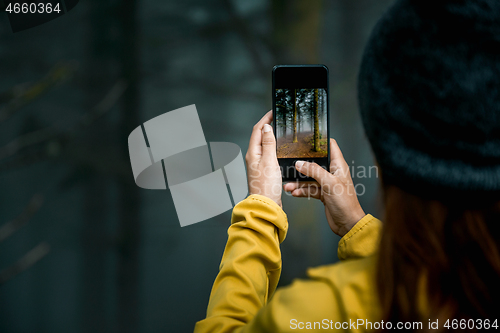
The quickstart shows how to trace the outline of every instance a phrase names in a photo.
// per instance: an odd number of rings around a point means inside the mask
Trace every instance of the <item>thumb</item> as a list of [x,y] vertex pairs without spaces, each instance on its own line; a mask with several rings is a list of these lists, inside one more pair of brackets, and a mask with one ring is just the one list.
[[269,124],[265,124],[263,127],[262,134],[262,158],[263,160],[267,160],[276,159],[276,141],[273,133],[272,128]]
[[316,163],[312,163],[303,161],[297,161],[295,164],[296,169],[303,174],[309,177],[313,178],[322,186],[332,175],[322,167]]

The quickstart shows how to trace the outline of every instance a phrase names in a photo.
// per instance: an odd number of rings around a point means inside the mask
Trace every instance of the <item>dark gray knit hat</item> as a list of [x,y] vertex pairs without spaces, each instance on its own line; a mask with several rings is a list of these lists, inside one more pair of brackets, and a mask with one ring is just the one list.
[[395,3],[376,25],[365,50],[358,82],[360,108],[365,129],[378,163],[381,168],[384,181],[401,187],[412,192],[458,192],[500,193],[500,0],[457,0],[453,1],[401,0]]

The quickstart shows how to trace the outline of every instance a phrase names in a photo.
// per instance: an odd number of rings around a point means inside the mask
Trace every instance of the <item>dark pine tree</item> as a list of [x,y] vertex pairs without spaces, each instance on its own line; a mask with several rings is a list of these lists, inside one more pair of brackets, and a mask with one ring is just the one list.
[[319,152],[320,150],[319,126],[319,108],[318,93],[318,89],[314,89],[314,151]]
[[[118,301],[117,312],[117,332],[131,333],[139,331],[139,283],[141,226],[140,221],[140,200],[139,189],[131,179],[127,181],[118,181],[118,187],[119,191],[118,204],[119,213],[117,267],[117,297]],[[128,87],[121,102],[120,137],[126,140],[128,135],[140,122],[140,52],[138,17],[138,0],[121,0],[119,4],[120,19],[119,24],[121,33],[120,38],[120,77],[127,82]],[[123,159],[128,160],[128,146],[124,143],[121,147],[121,154]]]
[[298,141],[297,138],[297,96],[296,89],[294,89],[293,92],[293,98],[292,96],[293,104],[293,143],[295,143]]

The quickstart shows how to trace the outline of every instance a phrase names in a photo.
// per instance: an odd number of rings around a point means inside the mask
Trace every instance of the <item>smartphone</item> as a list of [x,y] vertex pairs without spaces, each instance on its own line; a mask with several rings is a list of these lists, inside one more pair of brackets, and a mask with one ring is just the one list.
[[328,68],[324,65],[277,65],[272,70],[273,123],[277,144],[277,155],[282,174],[283,181],[308,181],[313,180],[297,171],[294,163],[298,160],[314,162],[328,170],[330,153],[329,142],[329,91]]

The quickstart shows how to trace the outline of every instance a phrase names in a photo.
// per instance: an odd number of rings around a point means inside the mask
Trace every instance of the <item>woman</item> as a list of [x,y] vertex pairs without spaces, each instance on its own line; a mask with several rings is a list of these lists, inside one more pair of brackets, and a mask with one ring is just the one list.
[[356,197],[348,167],[336,142],[331,140],[331,160],[329,172],[314,164],[297,161],[297,170],[315,179],[315,184],[285,184],[283,189],[298,197],[313,196],[324,203],[326,215],[332,231],[342,236],[338,249],[340,263],[308,270],[308,280],[297,280],[289,286],[276,290],[281,268],[279,243],[284,240],[288,227],[287,218],[281,207],[281,181],[276,155],[276,145],[270,124],[271,113],[266,114],[253,130],[247,155],[247,162],[250,196],[234,207],[228,241],[210,298],[206,319],[197,323],[195,332],[288,332],[300,330],[342,329],[347,331],[392,330],[498,329],[500,265],[500,2],[496,0],[469,0],[453,1],[401,0],[396,2],[375,27],[364,54],[359,79],[359,100],[364,126],[381,171],[383,182],[385,211],[384,226],[375,218],[363,212]]

